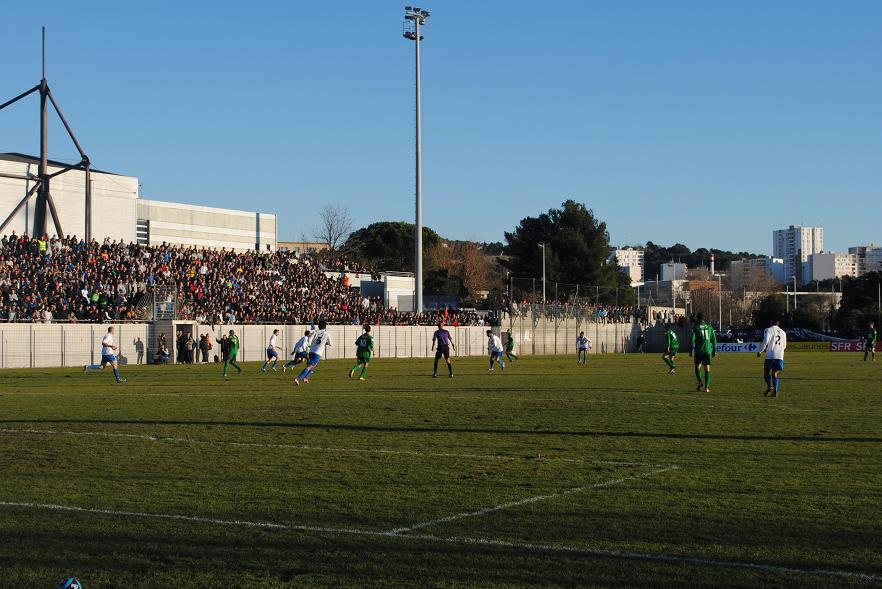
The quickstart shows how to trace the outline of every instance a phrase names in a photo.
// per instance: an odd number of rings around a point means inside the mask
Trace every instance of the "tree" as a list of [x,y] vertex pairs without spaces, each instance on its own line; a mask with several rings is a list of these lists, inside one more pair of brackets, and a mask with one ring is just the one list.
[[871,272],[856,278],[844,277],[841,282],[842,299],[835,317],[835,324],[837,331],[843,335],[852,336],[860,336],[864,331],[869,320],[876,321],[878,326],[881,319],[879,311],[879,289],[882,282],[882,272]]
[[[415,236],[415,224],[399,221],[397,222],[378,222],[352,232],[344,246],[347,251],[367,265],[383,270],[414,271]],[[423,239],[424,261],[432,255],[426,254],[442,244],[442,239],[433,229],[423,226]]]
[[538,244],[545,244],[546,277],[549,282],[579,283],[583,285],[599,287],[604,302],[612,302],[616,299],[615,291],[619,289],[619,304],[629,304],[634,299],[628,276],[620,271],[616,261],[607,262],[611,250],[606,225],[594,217],[593,212],[584,205],[573,200],[566,200],[559,209],[552,209],[536,217],[525,217],[514,231],[505,233],[506,244],[505,253],[510,257],[504,263],[516,277],[542,277],[542,250]]
[[313,234],[314,239],[328,245],[330,257],[334,257],[337,254],[346,241],[352,230],[353,223],[348,208],[344,206],[334,205],[325,205],[320,212],[319,225],[315,230]]

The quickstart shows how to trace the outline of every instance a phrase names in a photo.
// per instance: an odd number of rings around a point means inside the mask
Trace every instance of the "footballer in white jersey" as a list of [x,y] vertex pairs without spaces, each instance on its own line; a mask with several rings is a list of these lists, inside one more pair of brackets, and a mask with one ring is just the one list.
[[261,370],[261,371],[266,372],[271,359],[273,361],[272,370],[276,372],[276,368],[279,358],[278,338],[280,333],[280,329],[275,329],[269,339],[266,352],[267,358]]
[[310,375],[314,372],[317,365],[320,362],[326,348],[332,345],[330,334],[326,331],[327,323],[323,320],[318,323],[318,328],[312,336],[308,358],[307,365],[295,379],[294,384],[298,386],[303,382],[308,384]]
[[309,343],[311,334],[311,330],[306,330],[303,335],[295,344],[292,354],[294,359],[286,363],[283,367],[283,372],[292,367],[308,359],[308,355]]
[[490,358],[489,371],[494,371],[494,362],[498,363],[504,371],[506,365],[502,359],[503,348],[501,340],[498,336],[493,334],[489,328],[486,332],[488,338],[488,350]]
[[787,345],[787,336],[785,331],[779,327],[779,319],[772,319],[772,325],[765,330],[761,350],[756,354],[760,358],[764,352],[766,356],[764,363],[764,378],[767,386],[764,396],[777,398],[780,380],[779,375],[784,369],[784,355]]
[[118,360],[115,353],[118,349],[114,342],[114,326],[109,326],[107,332],[103,337],[101,342],[102,350],[102,356],[100,364],[95,364],[85,365],[83,369],[84,373],[90,370],[100,370],[105,368],[108,364],[112,366],[115,379],[118,384],[124,383],[126,379],[121,378],[118,368]]

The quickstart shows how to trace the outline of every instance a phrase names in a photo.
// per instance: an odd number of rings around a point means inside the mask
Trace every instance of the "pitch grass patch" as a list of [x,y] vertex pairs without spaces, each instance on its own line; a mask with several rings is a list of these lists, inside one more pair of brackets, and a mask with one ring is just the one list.
[[[77,574],[90,587],[200,587],[235,578],[234,586],[684,586],[865,586],[880,574],[880,502],[879,368],[846,355],[791,354],[779,401],[763,400],[759,361],[742,355],[717,358],[712,395],[695,394],[690,373],[669,376],[656,356],[592,357],[586,370],[567,358],[529,358],[489,375],[479,360],[458,361],[456,379],[430,379],[428,361],[374,361],[364,384],[347,380],[348,362],[323,363],[310,386],[295,390],[288,375],[259,373],[254,365],[241,377],[222,381],[215,366],[124,367],[129,383],[117,387],[109,375],[43,370],[0,372],[0,431],[0,503],[0,564],[13,587],[46,587],[68,574]],[[90,513],[24,506],[41,504],[98,508]],[[147,518],[149,514],[182,515],[198,519]],[[248,526],[246,522],[279,524],[276,528]]]

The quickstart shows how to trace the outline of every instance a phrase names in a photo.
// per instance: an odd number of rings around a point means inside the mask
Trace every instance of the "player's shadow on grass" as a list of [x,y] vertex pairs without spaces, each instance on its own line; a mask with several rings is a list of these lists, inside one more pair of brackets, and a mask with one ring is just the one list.
[[529,430],[521,429],[443,427],[395,426],[379,426],[355,424],[329,424],[300,422],[258,422],[160,420],[46,419],[33,419],[29,420],[0,420],[0,424],[50,424],[136,425],[147,426],[198,426],[256,428],[281,428],[292,429],[389,433],[435,433],[480,434],[581,437],[642,438],[698,440],[771,441],[791,442],[882,443],[882,437],[825,437],[821,434],[803,435],[766,435],[653,432],[548,430],[538,429]]

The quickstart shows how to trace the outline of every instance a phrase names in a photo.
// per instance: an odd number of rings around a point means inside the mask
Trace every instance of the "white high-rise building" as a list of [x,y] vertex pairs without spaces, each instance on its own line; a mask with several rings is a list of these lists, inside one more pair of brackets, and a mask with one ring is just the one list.
[[794,275],[804,283],[808,280],[803,276],[803,264],[808,261],[809,255],[823,252],[823,227],[804,227],[800,225],[792,225],[787,229],[773,231],[773,257],[784,259],[784,275],[785,281],[790,281]]
[[644,251],[639,249],[627,248],[613,250],[610,255],[609,260],[615,259],[623,272],[629,275],[632,285],[633,286],[644,281]]

